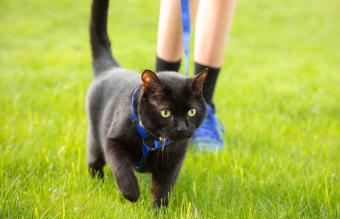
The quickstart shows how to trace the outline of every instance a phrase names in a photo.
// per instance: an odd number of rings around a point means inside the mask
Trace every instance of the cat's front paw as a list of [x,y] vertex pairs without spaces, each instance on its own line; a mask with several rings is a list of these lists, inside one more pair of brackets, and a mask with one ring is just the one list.
[[123,192],[122,190],[122,193],[123,197],[131,202],[135,202],[139,199],[140,193],[139,188],[138,190],[132,191],[127,191]]
[[138,199],[140,195],[140,192],[137,180],[132,171],[124,172],[124,174],[121,173],[116,175],[116,178],[118,186],[124,198],[132,202],[136,202]]

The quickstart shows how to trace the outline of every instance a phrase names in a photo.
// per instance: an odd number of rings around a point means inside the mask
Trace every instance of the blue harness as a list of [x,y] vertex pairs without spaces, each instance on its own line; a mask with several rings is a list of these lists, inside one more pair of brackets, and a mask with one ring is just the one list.
[[191,33],[190,26],[190,15],[189,0],[181,0],[181,10],[182,26],[182,30],[183,34],[182,35],[183,47],[185,58],[185,76],[188,77],[188,72],[190,56],[190,37]]
[[[139,171],[143,168],[145,163],[147,159],[148,154],[152,151],[160,149],[163,149],[163,147],[173,142],[173,141],[160,137],[159,139],[156,139],[149,135],[146,130],[141,123],[136,112],[135,105],[135,101],[136,95],[139,91],[139,87],[134,90],[134,91],[132,95],[131,104],[131,113],[132,121],[136,123],[135,128],[138,134],[141,138],[143,143],[142,144],[142,155],[141,159],[137,162],[135,163],[135,167],[137,171]],[[146,140],[151,140],[152,142],[151,146],[147,144]]]

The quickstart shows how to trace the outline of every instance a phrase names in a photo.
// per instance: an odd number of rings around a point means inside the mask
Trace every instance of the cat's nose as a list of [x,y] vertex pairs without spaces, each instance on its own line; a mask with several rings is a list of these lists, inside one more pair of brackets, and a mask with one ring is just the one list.
[[186,121],[180,121],[182,122],[178,122],[177,127],[177,132],[186,132],[187,130],[187,126],[185,122]]

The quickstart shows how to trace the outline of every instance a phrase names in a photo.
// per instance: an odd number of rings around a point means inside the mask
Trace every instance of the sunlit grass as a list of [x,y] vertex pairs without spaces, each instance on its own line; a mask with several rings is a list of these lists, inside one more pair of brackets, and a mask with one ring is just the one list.
[[[336,218],[340,216],[340,186],[339,182],[340,158],[340,112],[339,23],[339,3],[334,0],[271,1],[267,0],[239,1],[229,48],[220,77],[215,100],[219,115],[227,129],[225,136],[226,146],[222,152],[208,154],[190,150],[188,154],[171,199],[170,206],[165,211],[157,212],[151,207],[150,180],[148,175],[138,175],[142,194],[139,202],[132,204],[122,199],[109,168],[105,169],[106,176],[104,182],[91,179],[87,173],[85,154],[86,125],[84,102],[86,90],[92,78],[88,40],[88,21],[90,1],[1,0],[0,5],[0,210],[0,218],[42,217],[93,218],[147,218],[165,215],[170,218]],[[156,32],[159,2],[155,1],[116,1],[111,1],[109,25],[114,53],[122,65],[140,72],[145,68],[153,68],[155,59]]]

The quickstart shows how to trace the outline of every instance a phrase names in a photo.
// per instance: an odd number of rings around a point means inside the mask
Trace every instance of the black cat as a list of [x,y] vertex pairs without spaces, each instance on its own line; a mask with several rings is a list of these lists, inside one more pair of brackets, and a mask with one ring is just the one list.
[[153,202],[155,206],[167,205],[169,193],[173,187],[182,164],[189,139],[204,119],[206,111],[205,102],[202,96],[202,87],[207,74],[207,70],[192,78],[186,78],[175,72],[163,72],[157,75],[149,70],[145,70],[141,77],[134,72],[120,67],[112,55],[110,47],[110,42],[107,35],[107,18],[108,0],[93,0],[92,7],[90,34],[93,60],[94,80],[89,89],[87,97],[88,131],[87,147],[89,171],[94,176],[103,177],[103,167],[105,163],[109,164],[115,176],[118,185],[124,197],[131,201],[136,201],[139,197],[140,193],[134,170],[141,172],[150,172],[152,176],[152,186]]

